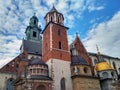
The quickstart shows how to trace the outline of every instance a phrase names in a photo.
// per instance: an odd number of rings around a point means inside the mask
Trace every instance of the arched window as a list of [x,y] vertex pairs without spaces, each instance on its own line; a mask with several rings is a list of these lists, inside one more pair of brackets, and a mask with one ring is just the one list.
[[94,59],[94,65],[96,65],[98,61],[96,60],[98,59]]
[[34,20],[34,24],[36,24],[36,20]]
[[114,77],[114,72],[111,72],[112,77]]
[[108,78],[108,73],[107,72],[103,72],[103,74],[102,72],[103,78]]
[[33,37],[36,37],[37,35],[37,34],[34,30],[33,32]]
[[61,43],[60,41],[59,43],[59,49],[61,49],[62,48]]
[[61,90],[66,90],[65,79],[66,78],[62,78],[60,84],[61,82]]
[[58,24],[60,21],[60,17],[58,17]]
[[14,90],[13,83],[14,79],[11,78],[7,81],[6,90]]
[[86,67],[84,67],[83,71],[85,72],[83,73],[88,73],[88,68]]
[[51,16],[51,20],[52,22],[52,18]]

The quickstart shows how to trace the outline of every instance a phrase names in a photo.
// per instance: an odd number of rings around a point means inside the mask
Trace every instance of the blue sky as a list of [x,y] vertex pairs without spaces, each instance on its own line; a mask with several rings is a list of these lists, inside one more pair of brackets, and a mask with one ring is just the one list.
[[0,64],[4,65],[6,63],[11,60],[16,56],[19,54],[19,50],[21,43],[22,39],[26,36],[25,35],[24,33],[26,28],[29,24],[29,20],[33,15],[36,11],[36,15],[39,19],[39,25],[41,25],[43,30],[44,28],[44,17],[47,12],[51,10],[52,7],[54,3],[54,5],[59,12],[63,13],[65,19],[64,24],[65,22],[65,26],[69,27],[68,35],[69,43],[70,43],[74,40],[76,32],[78,33],[80,38],[87,50],[87,51],[96,53],[96,44],[98,45],[100,50],[102,54],[110,55],[116,57],[120,57],[119,51],[120,51],[120,23],[120,4],[119,6],[120,1],[118,0],[0,0],[0,40]]

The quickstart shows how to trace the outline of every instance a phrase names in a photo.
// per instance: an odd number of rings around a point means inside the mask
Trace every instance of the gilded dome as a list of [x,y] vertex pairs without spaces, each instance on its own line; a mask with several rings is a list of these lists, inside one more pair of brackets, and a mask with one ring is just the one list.
[[100,63],[96,64],[95,69],[96,71],[109,70],[114,68],[109,64],[107,62],[103,61],[104,62],[98,62]]

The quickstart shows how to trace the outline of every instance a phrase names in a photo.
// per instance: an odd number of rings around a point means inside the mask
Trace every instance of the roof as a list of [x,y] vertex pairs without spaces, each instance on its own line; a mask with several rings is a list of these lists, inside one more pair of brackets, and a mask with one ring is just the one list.
[[112,66],[105,61],[104,61],[97,63],[95,66],[95,70],[97,71],[110,70],[114,70]]
[[72,59],[71,63],[72,65],[76,64],[80,64],[89,65],[87,63],[82,57],[78,56],[72,56],[71,59]]
[[87,55],[87,51],[80,39],[77,33],[76,32],[76,36],[75,39],[70,46],[70,50],[73,51],[71,50],[76,49],[78,53],[78,56],[82,57],[89,65],[92,65],[92,61],[88,54]]
[[32,19],[36,19],[38,22],[38,19],[35,15],[31,17],[30,20]]
[[33,59],[29,61],[29,65],[43,65],[47,66],[47,64],[44,64],[46,63],[41,60],[42,59],[37,58],[33,58]]
[[23,45],[23,51],[26,51],[30,54],[35,54],[42,55],[42,43],[40,42],[34,42],[27,40],[23,40],[22,47]]
[[50,11],[51,12],[58,12],[56,8],[55,9],[54,5]]
[[[100,54],[105,58],[109,58],[116,59],[120,60],[120,58],[116,57],[109,56],[104,54]],[[90,55],[97,56],[97,53],[89,52],[87,53]]]
[[[62,15],[63,17],[63,14],[57,11],[57,9],[53,6],[51,10],[46,14],[44,18],[50,13],[56,12]],[[64,20],[64,17],[63,18]]]

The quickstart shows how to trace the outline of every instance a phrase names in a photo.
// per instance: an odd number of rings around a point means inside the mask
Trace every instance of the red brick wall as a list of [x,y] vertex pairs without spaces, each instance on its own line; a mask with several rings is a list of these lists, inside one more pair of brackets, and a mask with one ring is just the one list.
[[75,47],[78,51],[78,55],[80,56],[85,60],[86,60],[89,65],[92,65],[92,61],[88,54],[87,53],[87,52],[81,41],[80,41],[79,37],[76,37],[75,42],[74,40],[74,45]]
[[18,77],[21,77],[22,71],[26,71],[24,72],[27,73],[27,68],[28,62],[24,61],[20,61],[19,66],[18,73]]
[[[51,58],[59,59],[67,61],[70,61],[71,60],[70,55],[68,44],[67,35],[67,29],[64,27],[51,23],[53,25],[52,28],[52,47],[50,51],[50,24],[49,24],[43,34],[43,46],[42,44],[43,48],[43,59],[45,62]],[[59,49],[59,42],[61,42],[61,47],[63,48]],[[58,35],[58,29],[60,29],[60,35]],[[46,49],[46,44],[48,47],[47,51]]]

